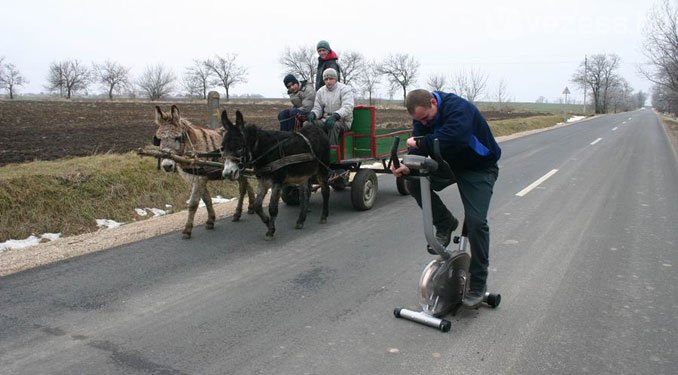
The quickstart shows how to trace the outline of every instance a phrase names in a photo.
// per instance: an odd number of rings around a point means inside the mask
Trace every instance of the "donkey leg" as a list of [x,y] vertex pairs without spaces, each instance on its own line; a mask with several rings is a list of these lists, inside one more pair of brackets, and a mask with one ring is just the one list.
[[208,212],[208,218],[206,222],[206,229],[210,230],[214,228],[215,221],[216,219],[216,215],[211,197],[206,185],[208,181],[204,181],[205,186],[202,193],[202,199],[205,204],[206,208]]
[[268,191],[269,186],[269,182],[263,179],[258,179],[257,193],[256,198],[254,202],[254,209],[258,216],[261,218],[262,222],[268,226],[270,219],[268,215],[264,212],[263,207],[263,201]]
[[270,219],[268,223],[268,230],[266,234],[266,240],[272,240],[275,232],[275,220],[278,214],[278,207],[282,185],[283,184],[278,183],[274,183],[272,188],[271,197],[269,203],[269,211]]
[[310,195],[309,183],[305,182],[299,185],[299,189],[300,211],[298,219],[296,224],[295,229],[302,229],[306,219],[308,211]]
[[254,203],[256,198],[254,190],[246,177],[241,175],[241,178],[245,187],[248,197],[248,209],[247,213],[250,214],[254,214],[255,212]]
[[[247,180],[241,175],[238,180],[238,188],[239,192],[237,206],[232,218],[232,222],[238,222],[242,214],[243,202],[244,197],[246,192],[246,188]],[[250,200],[250,206],[252,203]]]
[[327,218],[329,213],[329,203],[330,189],[328,179],[328,175],[324,175],[322,176],[318,176],[318,180],[321,186],[321,190],[323,201],[323,206],[320,221],[321,224],[325,224],[327,222]]
[[191,194],[189,198],[188,205],[188,217],[182,235],[182,239],[189,239],[191,238],[194,219],[201,197],[200,181],[194,180],[192,182]]

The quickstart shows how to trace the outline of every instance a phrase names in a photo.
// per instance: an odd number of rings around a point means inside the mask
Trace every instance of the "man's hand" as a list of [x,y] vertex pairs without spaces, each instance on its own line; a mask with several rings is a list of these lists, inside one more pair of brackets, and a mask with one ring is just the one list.
[[299,123],[303,123],[308,120],[307,116],[302,113],[297,113],[295,117]]
[[396,169],[392,164],[390,168],[392,172],[395,177],[401,177],[410,173],[410,170],[406,165],[402,164]]
[[339,114],[335,112],[325,120],[325,123],[326,127],[330,128],[331,127],[341,118]]
[[415,138],[416,137],[411,137],[406,140],[407,147],[412,148],[417,148],[417,142]]

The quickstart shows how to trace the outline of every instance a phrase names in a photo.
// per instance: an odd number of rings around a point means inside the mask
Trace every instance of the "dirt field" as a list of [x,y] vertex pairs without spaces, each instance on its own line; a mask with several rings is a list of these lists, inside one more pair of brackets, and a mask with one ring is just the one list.
[[[0,166],[10,163],[18,163],[37,160],[50,160],[71,156],[85,156],[110,152],[117,153],[131,151],[150,143],[154,134],[154,106],[159,105],[167,112],[173,103],[138,102],[81,101],[0,101]],[[278,129],[277,112],[289,106],[286,100],[256,103],[234,103],[222,104],[222,108],[230,112],[240,109],[243,113],[247,122],[256,124],[269,129]],[[403,107],[379,108],[377,114],[377,123],[379,127],[392,128],[406,128],[412,123]],[[206,124],[208,120],[207,107],[205,102],[197,103],[177,103],[182,115],[196,124]],[[485,111],[484,114],[488,120],[529,116],[534,114],[524,113],[502,113]]]

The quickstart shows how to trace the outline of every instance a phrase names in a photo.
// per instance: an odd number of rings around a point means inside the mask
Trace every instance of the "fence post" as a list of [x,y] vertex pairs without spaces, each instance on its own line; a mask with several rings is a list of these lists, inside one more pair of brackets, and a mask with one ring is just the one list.
[[220,96],[218,92],[214,91],[209,91],[207,99],[209,119],[209,127],[215,129],[221,127],[220,118],[221,115],[219,109],[219,102]]

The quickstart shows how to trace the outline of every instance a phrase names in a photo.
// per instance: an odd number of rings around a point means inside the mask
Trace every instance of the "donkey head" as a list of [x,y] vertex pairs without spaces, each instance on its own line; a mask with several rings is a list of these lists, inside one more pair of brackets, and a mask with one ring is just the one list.
[[236,110],[236,122],[234,125],[229,118],[225,109],[221,116],[222,125],[226,131],[223,137],[222,144],[222,154],[224,158],[224,168],[222,174],[224,178],[228,178],[234,180],[238,179],[241,171],[252,159],[251,151],[247,144],[247,140],[244,129],[244,120],[241,112]]
[[[162,151],[173,153],[181,155],[183,153],[186,141],[186,134],[183,130],[181,124],[181,115],[175,104],[171,108],[171,114],[164,113],[159,106],[156,106],[155,121],[157,128],[154,138],[154,145],[159,146]],[[176,168],[175,162],[170,159],[163,159],[161,164],[164,171],[171,172]]]

